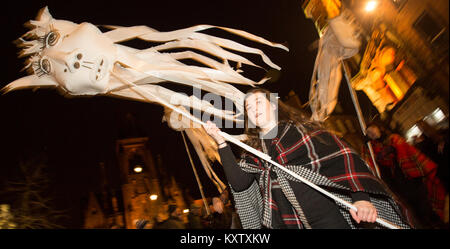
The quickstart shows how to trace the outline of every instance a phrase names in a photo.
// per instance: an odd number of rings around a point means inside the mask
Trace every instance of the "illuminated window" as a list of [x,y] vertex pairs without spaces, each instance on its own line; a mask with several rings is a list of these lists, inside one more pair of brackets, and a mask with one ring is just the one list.
[[440,108],[436,108],[431,115],[438,123],[445,119],[446,117],[442,110]]
[[433,112],[424,118],[424,121],[428,123],[430,125],[435,125],[439,123],[445,119],[446,117],[442,110],[440,108],[436,108]]
[[144,171],[144,167],[145,163],[141,155],[136,153],[130,157],[128,161],[129,165],[129,168],[130,172],[128,173],[133,173],[138,174]]
[[422,133],[422,131],[415,125],[413,126],[407,131],[405,136],[407,141],[408,142],[412,142],[412,141],[415,135],[416,136],[420,136]]
[[134,168],[134,172],[138,173],[142,172],[143,169],[141,165],[136,165]]

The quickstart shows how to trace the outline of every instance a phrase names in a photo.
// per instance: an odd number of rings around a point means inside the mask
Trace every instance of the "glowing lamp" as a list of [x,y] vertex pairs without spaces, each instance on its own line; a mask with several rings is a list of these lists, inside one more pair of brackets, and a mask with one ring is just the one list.
[[378,5],[377,1],[369,1],[366,3],[365,10],[367,12],[371,12],[376,9],[377,5]]
[[158,196],[154,194],[152,195],[150,195],[150,200],[157,200],[157,198]]
[[134,168],[134,170],[137,174],[138,173],[142,172],[143,168],[139,165],[136,165]]

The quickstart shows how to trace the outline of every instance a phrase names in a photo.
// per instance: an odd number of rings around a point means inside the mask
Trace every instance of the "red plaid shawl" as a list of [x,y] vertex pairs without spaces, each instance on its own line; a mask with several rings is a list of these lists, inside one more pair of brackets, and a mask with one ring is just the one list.
[[[443,219],[445,202],[446,191],[444,186],[436,175],[437,171],[437,165],[417,149],[406,142],[406,140],[399,135],[395,134],[392,134],[382,143],[378,141],[371,141],[378,165],[381,167],[388,167],[393,173],[397,163],[407,180],[408,179],[423,177],[424,182],[433,208],[438,215]],[[366,148],[364,148],[364,155],[371,167],[374,167],[372,161]]]
[[[282,165],[300,165],[324,176],[333,182],[341,185],[354,191],[365,191],[381,193],[385,193],[385,190],[376,177],[370,171],[364,160],[341,139],[325,130],[319,130],[306,134],[301,132],[297,127],[292,124],[284,126],[280,125],[281,134],[272,140],[272,144],[276,151],[269,151],[269,155]],[[260,160],[253,157],[253,160]]]
[[[337,185],[339,189],[343,189],[348,191],[345,195],[350,195],[350,191],[352,192],[361,191],[379,196],[383,196],[386,200],[392,197],[386,190],[383,183],[378,178],[373,175],[365,161],[353,150],[344,142],[336,136],[324,130],[318,130],[307,134],[292,123],[279,125],[279,130],[277,135],[271,142],[270,148],[265,149],[268,154],[282,165],[293,167],[300,167],[305,168],[321,176],[325,176],[328,180]],[[242,169],[250,173],[259,173],[268,177],[267,171],[275,170],[279,176],[284,174],[259,159],[249,154],[244,154],[240,163]],[[271,189],[270,178],[263,179],[264,177],[259,182],[262,193],[266,192],[269,196],[268,203],[273,201],[270,195],[270,191],[265,191],[264,188]],[[302,216],[302,212],[296,212],[294,222],[297,226],[298,220],[298,216]],[[309,177],[314,182],[314,176]],[[263,198],[267,198],[267,195],[263,194]],[[294,202],[290,200],[291,204]]]

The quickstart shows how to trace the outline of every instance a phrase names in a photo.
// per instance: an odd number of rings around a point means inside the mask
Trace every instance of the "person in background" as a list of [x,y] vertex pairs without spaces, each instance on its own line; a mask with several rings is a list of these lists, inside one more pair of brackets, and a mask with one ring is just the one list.
[[227,188],[221,192],[223,193],[220,194],[220,198],[224,204],[225,208],[226,209],[230,210],[231,214],[231,229],[242,229],[242,226],[240,222],[239,216],[235,208],[235,204],[233,200],[233,198],[230,198],[231,193],[230,192],[230,186],[227,186]]
[[[380,173],[383,180],[396,195],[412,210],[415,215],[416,221],[421,228],[439,228],[443,226],[445,200],[446,192],[445,188],[437,176],[437,165],[431,160],[412,145],[408,144],[404,138],[398,134],[392,132],[388,129],[379,121],[375,121],[368,125],[366,132],[374,152],[376,162],[379,167]],[[373,163],[365,146],[363,152],[363,156],[369,164],[373,167]]]
[[158,226],[159,229],[184,229],[186,228],[181,218],[182,213],[180,208],[176,205],[169,205],[168,210],[169,218],[163,222],[163,223]]
[[152,229],[161,229],[161,225],[164,224],[165,218],[165,214],[161,212],[158,212],[158,213],[154,219],[153,225]]
[[136,229],[146,229],[148,227],[149,221],[144,219],[141,219],[137,221],[136,224]]
[[190,210],[188,216],[187,215],[188,221],[188,228],[191,229],[203,229],[204,227],[201,220],[201,207],[198,205],[194,203],[193,202],[190,206]]
[[448,129],[441,131],[436,130],[436,129],[423,120],[419,120],[416,124],[422,133],[414,142],[414,146],[418,149],[438,165],[437,175],[441,180],[446,188],[448,193],[449,164],[449,160],[448,133]]
[[211,227],[213,229],[230,229],[231,227],[232,217],[231,210],[229,210],[229,208],[225,206],[222,200],[218,197],[213,197],[212,200],[212,204],[213,209]]

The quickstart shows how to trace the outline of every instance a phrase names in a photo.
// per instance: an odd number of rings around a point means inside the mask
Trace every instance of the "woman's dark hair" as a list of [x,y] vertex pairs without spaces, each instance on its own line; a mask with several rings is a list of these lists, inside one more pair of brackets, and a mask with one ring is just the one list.
[[[278,124],[283,123],[291,122],[300,128],[303,132],[307,134],[315,130],[322,129],[324,128],[318,123],[310,120],[307,114],[302,110],[294,108],[284,103],[277,98],[271,98],[271,92],[265,89],[261,88],[253,88],[247,92],[244,101],[244,107],[248,97],[255,93],[264,93],[267,100],[276,105],[277,107],[276,111],[278,115]],[[256,126],[249,127],[249,121],[247,113],[246,108],[244,108],[244,132],[248,137],[245,142],[250,146],[257,149],[261,149],[261,143],[259,135],[261,131],[259,127],[252,128]]]

